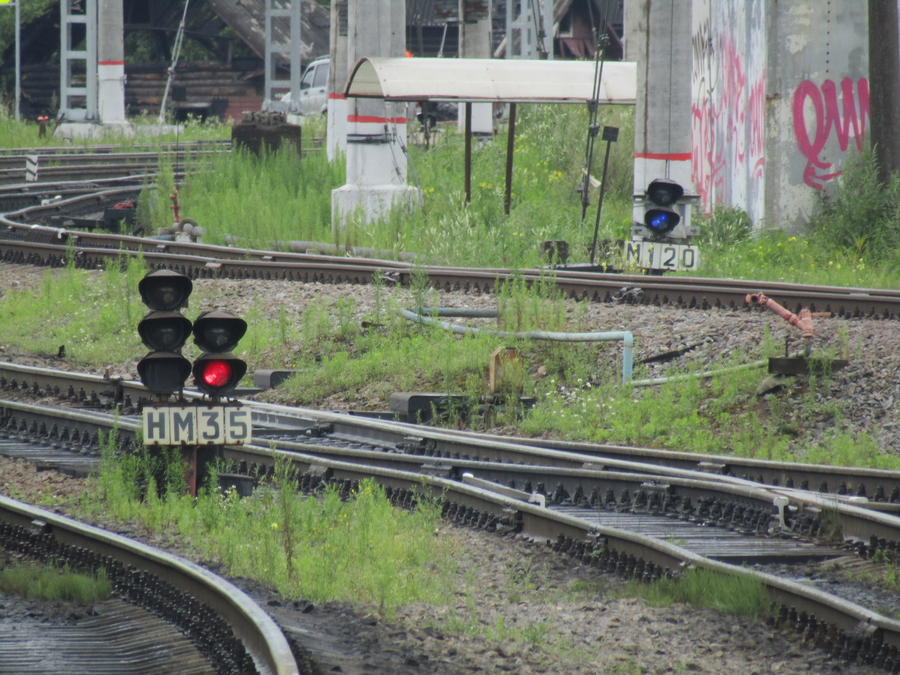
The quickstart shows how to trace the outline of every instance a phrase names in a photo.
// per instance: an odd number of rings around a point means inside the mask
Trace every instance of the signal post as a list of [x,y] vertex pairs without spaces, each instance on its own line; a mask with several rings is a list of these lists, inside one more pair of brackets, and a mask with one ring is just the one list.
[[[137,365],[140,380],[151,392],[155,400],[143,410],[144,445],[154,447],[169,446],[180,447],[190,469],[186,478],[191,494],[196,495],[198,475],[205,462],[220,455],[221,446],[245,444],[253,440],[250,409],[224,398],[237,387],[247,370],[246,363],[232,353],[247,329],[246,322],[227,311],[217,310],[203,313],[192,323],[180,311],[186,307],[192,288],[191,280],[183,275],[163,269],[147,274],[138,285],[141,298],[151,310],[141,321],[137,329],[144,345],[151,350]],[[190,375],[194,376],[194,385],[206,396],[201,400],[189,401],[184,398],[184,385]],[[192,363],[180,353],[190,335],[203,354]]]
[[699,197],[684,188],[691,186],[691,132],[692,0],[640,0],[626,4],[626,22],[638,28],[628,35],[626,59],[638,61],[635,121],[633,225],[630,240],[624,247],[628,263],[657,274],[667,271],[694,269],[699,265],[699,252],[691,244],[691,237],[697,234],[697,228],[691,225],[691,206],[699,203]]

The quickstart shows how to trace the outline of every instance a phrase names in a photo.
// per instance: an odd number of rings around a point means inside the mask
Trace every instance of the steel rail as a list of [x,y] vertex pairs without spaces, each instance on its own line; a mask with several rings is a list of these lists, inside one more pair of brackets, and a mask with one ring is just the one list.
[[[274,278],[279,274],[270,267],[284,263],[327,262],[349,267],[360,265],[364,268],[374,266],[386,271],[398,270],[403,272],[413,269],[409,263],[368,258],[353,258],[286,251],[274,251],[189,242],[179,242],[134,236],[44,227],[53,241],[60,242],[71,240],[77,250],[85,250],[84,255],[90,255],[92,250],[156,251],[168,254],[171,259],[166,266],[176,266],[180,256],[208,260],[231,260],[263,262],[269,265],[268,274]],[[9,220],[0,215],[1,222],[21,235],[33,230],[33,226]]]
[[[53,200],[45,204],[39,204],[27,207],[5,214],[4,219],[5,224],[14,223],[10,218],[50,214],[54,216],[60,213],[71,215],[77,212],[82,213],[92,207],[96,208],[100,205],[113,201],[118,201],[126,197],[135,196],[141,191],[141,185],[135,184],[130,186],[101,189],[85,194],[79,194],[59,200]],[[147,177],[146,174],[139,174],[134,177],[138,179]]]
[[[173,164],[182,165],[189,159],[193,161],[203,161],[230,150],[224,147],[220,149],[186,149],[170,150],[163,153],[150,151],[138,152],[76,153],[40,153],[0,156],[0,185],[19,184],[29,186],[70,177],[111,178],[131,174],[138,170],[145,173],[148,169],[157,170],[162,156],[172,159]],[[29,169],[32,173],[29,179]]]
[[[384,276],[386,270],[378,261],[368,260],[362,264],[347,266],[340,257],[307,255],[307,262],[280,262],[275,265],[265,260],[246,260],[226,258],[216,258],[171,254],[168,250],[184,245],[177,242],[149,240],[154,248],[141,251],[77,247],[68,247],[55,243],[26,242],[0,239],[0,262],[15,264],[37,264],[55,267],[64,266],[72,256],[75,266],[82,269],[103,269],[108,262],[120,262],[124,259],[140,255],[151,269],[173,269],[194,278],[245,280],[249,279],[294,281],[308,283],[341,284],[357,284],[370,283],[375,276]],[[60,236],[53,228],[44,228],[48,237]],[[63,237],[67,236],[66,231],[60,231]]]
[[[119,154],[124,146],[120,144],[97,144],[78,147],[70,145],[58,146],[47,146],[24,148],[0,148],[0,165],[10,157],[16,158],[31,155],[76,155],[82,152],[88,152],[94,154]],[[231,139],[225,140],[208,140],[153,143],[139,143],[129,146],[134,152],[152,152],[191,151],[205,149],[231,150]]]
[[[611,459],[602,464],[582,455],[522,446],[513,443],[431,433],[427,438],[443,444],[447,452],[427,457],[407,452],[417,447],[408,436],[395,435],[392,453],[346,446],[359,443],[362,432],[371,432],[387,423],[362,423],[351,419],[352,432],[338,447],[281,440],[272,440],[280,449],[333,461],[352,460],[355,464],[402,469],[459,479],[466,471],[501,485],[551,483],[544,495],[556,490],[567,496],[581,494],[584,501],[596,506],[614,504],[631,507],[644,499],[642,508],[722,521],[737,517],[733,507],[751,502],[756,510],[768,508],[783,531],[826,533],[858,549],[861,554],[872,555],[879,550],[890,550],[900,542],[900,518],[844,501],[833,495],[820,495],[806,491],[767,487],[733,477]],[[83,415],[67,409],[60,411],[24,403],[0,401],[0,426],[53,440],[83,438],[83,429],[69,430],[67,425],[76,420],[92,429],[119,425],[130,440],[137,434],[137,423],[98,413]],[[245,448],[228,448],[225,458],[246,466]],[[254,424],[266,422],[266,415],[255,414]],[[339,415],[329,414],[330,424],[340,423]],[[61,417],[65,423],[56,424],[53,417]],[[471,456],[464,450],[474,450],[478,453]],[[547,497],[561,503],[561,498]]]
[[[857,298],[872,299],[900,300],[900,290],[816,285],[733,279],[718,279],[702,277],[655,277],[639,275],[570,271],[563,268],[522,270],[515,272],[505,268],[491,268],[477,269],[437,266],[428,267],[436,284],[445,284],[459,288],[469,279],[468,274],[480,284],[490,284],[513,275],[530,281],[547,280],[551,276],[563,284],[574,284],[587,280],[601,282],[617,293],[625,289],[645,290],[654,294],[672,294],[672,288],[696,289],[702,292],[727,287],[741,297],[741,307],[745,295],[759,290],[761,285],[774,296],[785,298],[790,305],[794,296],[813,297],[817,294],[820,299],[829,300],[852,301]],[[178,252],[206,257],[256,257],[276,262],[305,254],[277,251],[267,251],[227,246],[217,246],[199,243],[187,243]],[[144,238],[104,233],[74,233],[83,245],[90,247],[137,250],[149,242]],[[383,259],[382,264],[392,266],[411,274],[414,269],[413,264]],[[337,257],[346,264],[351,265],[361,262],[359,258]],[[26,228],[31,226],[11,222],[12,227]]]
[[383,487],[394,502],[408,505],[415,502],[415,494],[425,491],[434,499],[444,499],[444,514],[452,513],[465,524],[492,523],[501,528],[509,527],[524,536],[554,543],[555,549],[618,573],[639,578],[657,578],[668,573],[676,573],[688,567],[697,567],[724,574],[757,579],[762,583],[771,600],[781,607],[781,614],[792,628],[813,617],[836,628],[841,634],[825,632],[833,640],[849,641],[857,638],[865,644],[864,653],[887,651],[895,657],[900,646],[900,623],[854,604],[800,584],[757,571],[711,560],[664,541],[614,528],[602,526],[552,510],[507,497],[497,492],[434,476],[355,464],[255,446],[241,449],[256,454],[259,462],[273,466],[278,456],[289,460],[301,475],[311,481],[350,482],[373,478]]
[[[900,292],[888,289],[864,289],[816,286],[693,277],[661,277],[573,272],[562,270],[526,270],[519,272],[503,269],[472,269],[429,266],[426,271],[434,288],[449,291],[491,293],[504,282],[518,278],[530,283],[553,281],[568,297],[599,302],[621,302],[703,309],[717,308],[746,309],[747,292],[765,291],[783,306],[796,311],[806,308],[814,312],[827,312],[842,317],[897,318],[900,314]],[[287,267],[298,253],[254,252],[243,266],[234,261],[226,272],[229,279],[281,279],[305,281],[319,276],[319,266],[333,266],[335,259],[345,270],[339,277],[351,283],[370,283],[372,259],[311,256],[299,263],[308,270],[302,276]],[[135,250],[158,244],[156,240],[138,239],[139,243],[111,235],[86,235],[79,233],[73,244],[77,252],[88,259],[96,258],[98,248]],[[157,266],[184,269],[188,275],[199,275],[202,270],[177,256],[221,257],[225,255],[233,259],[238,248],[227,254],[219,247],[215,250],[204,244],[186,244],[166,249],[166,259],[156,261]],[[28,260],[31,265],[58,265],[59,256],[28,243],[0,240],[0,259],[8,262]],[[378,260],[377,265],[389,273],[389,279],[408,286],[414,269],[411,264]],[[15,229],[17,224],[0,215],[0,222]],[[56,239],[69,241],[68,231]],[[324,275],[334,275],[333,268]],[[94,247],[86,247],[89,240]]]
[[[576,468],[588,466],[654,473],[665,470],[675,477],[681,469],[691,475],[702,474],[739,479],[763,486],[806,489],[823,493],[824,498],[848,501],[855,497],[865,498],[864,508],[892,512],[900,511],[900,472],[884,470],[781,462],[623,446],[590,444],[477,434],[310,409],[279,406],[246,400],[258,422],[297,428],[315,428],[315,434],[339,438],[370,439],[380,447],[409,454],[435,463],[464,460],[538,464]],[[149,397],[146,388],[138,381],[0,362],[0,389],[28,391],[35,396],[54,396],[82,406],[109,408],[119,406],[125,413],[136,409]]]
[[[869,639],[867,652],[900,645],[900,624],[861,607],[807,587],[768,575],[713,561],[658,539],[603,526],[500,494],[501,489],[483,489],[421,471],[400,470],[293,451],[255,446],[226,447],[225,458],[243,463],[249,472],[270,475],[278,457],[289,460],[303,480],[358,481],[373,477],[396,502],[427,488],[433,497],[445,499],[445,511],[468,523],[490,520],[507,526],[532,539],[554,541],[556,548],[614,571],[640,577],[654,578],[692,565],[723,573],[750,576],[761,580],[773,601],[781,605],[782,615],[806,623],[809,615],[846,633],[841,640]],[[649,476],[586,471],[554,469],[555,474],[565,473],[633,484],[646,484]],[[727,489],[747,500],[770,504],[779,496],[777,491],[756,486],[731,486]],[[871,512],[855,513],[843,504],[820,504],[843,516],[847,513],[861,519],[900,520]],[[723,490],[722,484],[705,484],[701,481],[682,481],[676,489],[701,490]],[[503,464],[496,467],[500,471],[548,470],[544,467],[522,467]],[[119,421],[120,426],[134,430],[137,424]],[[114,424],[112,416],[106,415],[109,424]],[[794,493],[786,501],[800,498]],[[675,483],[668,477],[657,478]]]
[[[0,522],[11,526],[7,534],[33,543],[34,552],[47,551],[62,559],[84,565],[84,559],[90,559],[88,566],[106,569],[115,587],[141,595],[147,591],[129,587],[129,581],[138,573],[152,576],[153,582],[141,577],[141,584],[146,588],[171,587],[208,607],[226,622],[235,636],[240,640],[261,675],[299,675],[299,670],[287,640],[273,620],[246,594],[228,581],[188,561],[133,540],[0,495]],[[221,635],[222,647],[227,648],[226,636]]]
[[517,437],[487,436],[484,437],[525,445],[597,457],[602,461],[608,459],[622,459],[736,477],[773,487],[796,488],[833,495],[868,498],[867,508],[894,512],[900,510],[900,472],[880,469],[785,462],[627,446]]

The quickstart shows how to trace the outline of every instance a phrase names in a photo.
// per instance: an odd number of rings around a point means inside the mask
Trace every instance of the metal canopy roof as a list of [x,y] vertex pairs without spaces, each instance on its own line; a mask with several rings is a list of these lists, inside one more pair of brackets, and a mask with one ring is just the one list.
[[[584,103],[592,98],[596,64],[592,61],[443,58],[363,58],[353,68],[344,93],[347,97],[375,98],[393,101],[446,101],[455,102]],[[610,104],[636,104],[636,62],[605,62],[603,68],[599,102]]]

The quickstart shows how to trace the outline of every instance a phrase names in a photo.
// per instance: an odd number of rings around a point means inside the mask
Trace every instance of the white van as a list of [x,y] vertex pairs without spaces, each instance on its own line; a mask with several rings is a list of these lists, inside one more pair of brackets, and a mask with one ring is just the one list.
[[[299,115],[309,115],[327,112],[327,91],[329,75],[329,58],[325,57],[312,61],[305,70],[300,83]],[[291,102],[291,92],[287,92],[280,100],[287,102]]]

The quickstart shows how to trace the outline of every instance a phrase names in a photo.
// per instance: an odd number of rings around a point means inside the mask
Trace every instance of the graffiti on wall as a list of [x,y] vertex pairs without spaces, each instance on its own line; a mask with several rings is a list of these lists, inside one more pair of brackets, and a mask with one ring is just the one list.
[[842,153],[847,151],[852,137],[858,150],[862,151],[865,141],[866,124],[869,116],[869,92],[867,78],[861,78],[855,82],[848,77],[841,80],[839,88],[834,80],[826,80],[819,85],[809,80],[802,81],[795,90],[792,101],[793,129],[799,151],[807,159],[803,174],[804,183],[819,190],[824,189],[824,183],[834,179],[842,173],[832,162],[826,161],[826,147],[835,140]]
[[763,176],[765,141],[766,102],[765,98],[766,72],[763,67],[752,78],[748,73],[745,48],[736,46],[730,34],[721,35],[717,46],[707,21],[694,34],[694,95],[692,99],[692,178],[706,208],[725,203],[747,208],[752,195],[761,193]]

